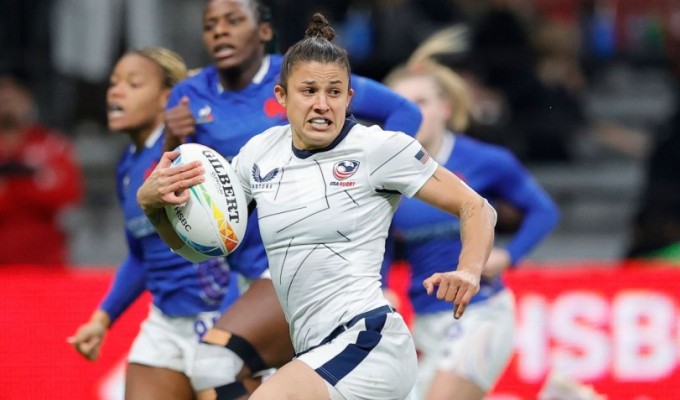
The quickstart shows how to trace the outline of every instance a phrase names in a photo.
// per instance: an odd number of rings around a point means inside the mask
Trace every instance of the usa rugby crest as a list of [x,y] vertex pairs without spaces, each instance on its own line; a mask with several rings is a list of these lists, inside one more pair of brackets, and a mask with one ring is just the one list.
[[345,180],[352,176],[358,170],[360,163],[359,161],[351,160],[344,160],[336,163],[333,168],[333,174],[335,178],[339,181]]

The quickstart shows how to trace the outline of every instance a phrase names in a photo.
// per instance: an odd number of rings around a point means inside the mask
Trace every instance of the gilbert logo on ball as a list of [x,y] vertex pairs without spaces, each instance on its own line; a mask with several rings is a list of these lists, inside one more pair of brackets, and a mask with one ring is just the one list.
[[246,230],[248,215],[248,209],[244,193],[236,173],[228,161],[217,152],[209,147],[194,143],[179,145],[180,156],[173,161],[173,165],[179,165],[190,162],[197,161],[201,162],[205,171],[205,181],[198,185],[191,187],[189,200],[185,204],[176,206],[166,206],[166,213],[175,231],[184,242],[196,251],[207,256],[216,257],[226,256],[235,250],[242,240]]

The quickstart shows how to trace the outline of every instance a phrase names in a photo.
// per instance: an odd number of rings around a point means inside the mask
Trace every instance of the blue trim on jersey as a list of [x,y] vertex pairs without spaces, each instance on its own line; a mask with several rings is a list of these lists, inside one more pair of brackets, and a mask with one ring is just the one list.
[[298,149],[291,143],[292,149],[295,156],[301,159],[305,159],[317,153],[329,151],[336,147],[347,135],[352,128],[357,124],[357,121],[351,116],[345,119],[345,121],[342,129],[338,136],[327,146],[321,149],[306,150],[302,150]]
[[[482,196],[492,203],[497,199],[503,199],[519,209],[524,215],[521,226],[512,238],[507,247],[514,265],[550,233],[558,222],[559,212],[556,205],[513,155],[505,149],[464,136],[456,136],[452,152],[443,166],[452,171]],[[394,245],[391,241],[396,240],[401,246],[406,260],[411,265],[411,282],[409,293],[416,314],[450,310],[451,305],[432,296],[428,296],[421,282],[434,273],[452,270],[456,267],[461,252],[460,225],[458,218],[414,198],[404,198],[394,216],[389,240],[386,247],[385,267],[393,261]],[[479,293],[473,298],[472,302],[484,301],[505,287],[500,277],[493,279],[482,279]]]
[[360,332],[357,337],[356,343],[348,344],[346,348],[337,355],[323,365],[317,368],[316,372],[328,382],[334,386],[360,364],[379,343],[382,338],[381,332],[386,322],[387,314],[383,313],[378,315],[364,318],[366,329]]

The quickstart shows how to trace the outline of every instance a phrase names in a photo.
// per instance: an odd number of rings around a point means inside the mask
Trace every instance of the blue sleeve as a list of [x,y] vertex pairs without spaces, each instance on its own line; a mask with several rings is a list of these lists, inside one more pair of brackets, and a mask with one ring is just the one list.
[[494,167],[498,171],[503,171],[499,176],[499,188],[498,196],[508,201],[524,213],[521,225],[508,244],[507,249],[511,257],[511,262],[513,266],[543,240],[557,225],[559,221],[559,211],[557,205],[513,155],[507,152]]
[[350,108],[356,118],[379,124],[386,130],[404,132],[414,138],[422,121],[422,116],[417,105],[394,92],[386,86],[374,80],[356,75],[351,75],[352,86],[355,92]]
[[117,271],[113,282],[99,308],[107,313],[111,320],[111,325],[142,293],[146,287],[146,276],[144,267],[141,260],[131,250],[126,258],[119,267]]
[[165,109],[167,110],[176,106],[184,95],[181,85],[176,85],[171,91],[167,101]]

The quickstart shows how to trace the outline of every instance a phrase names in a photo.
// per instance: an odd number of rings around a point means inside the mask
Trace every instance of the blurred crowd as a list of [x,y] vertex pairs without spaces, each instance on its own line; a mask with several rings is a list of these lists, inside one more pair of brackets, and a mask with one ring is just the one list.
[[[275,51],[281,52],[300,38],[312,12],[322,11],[338,29],[339,44],[349,50],[353,71],[381,81],[392,68],[404,62],[425,39],[444,28],[456,28],[458,49],[441,54],[440,61],[465,77],[476,100],[468,135],[507,147],[534,172],[563,209],[563,234],[611,236],[615,247],[607,251],[582,253],[584,258],[638,257],[657,256],[678,260],[680,251],[680,109],[677,102],[680,71],[680,3],[662,0],[269,0],[277,33]],[[112,187],[113,168],[125,142],[105,130],[105,94],[112,63],[127,49],[151,45],[169,47],[182,55],[191,68],[208,64],[198,28],[204,3],[188,0],[5,0],[0,3],[0,74],[25,89],[33,103],[28,107],[35,122],[62,132],[50,150],[75,148],[69,184],[76,186],[67,200],[48,202],[56,211],[43,219],[71,238],[70,261],[79,264],[114,263],[124,255],[115,253],[121,228]],[[18,167],[0,152],[0,196],[29,205],[13,191],[6,195],[9,183],[19,178],[37,180],[37,166]],[[580,257],[578,248],[571,253],[543,251],[544,259]],[[5,231],[16,225],[4,207],[0,215],[0,230]],[[4,119],[0,119],[0,141],[6,154],[9,129]],[[80,192],[81,172],[84,176],[84,199],[79,204]],[[0,117],[8,103],[0,98]],[[556,241],[565,239],[558,229]]]

